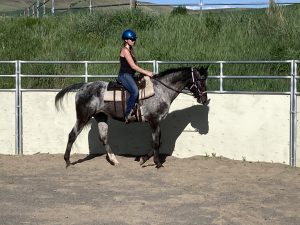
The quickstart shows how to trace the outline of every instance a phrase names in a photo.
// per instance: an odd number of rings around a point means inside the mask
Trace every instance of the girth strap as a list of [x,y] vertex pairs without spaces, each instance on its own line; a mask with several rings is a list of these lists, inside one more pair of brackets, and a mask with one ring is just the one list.
[[122,90],[121,93],[121,98],[122,110],[124,116],[125,113],[125,108],[126,94],[126,90]]
[[114,104],[114,108],[116,114],[117,112],[116,103],[115,98],[116,100],[116,90],[114,90],[113,96]]

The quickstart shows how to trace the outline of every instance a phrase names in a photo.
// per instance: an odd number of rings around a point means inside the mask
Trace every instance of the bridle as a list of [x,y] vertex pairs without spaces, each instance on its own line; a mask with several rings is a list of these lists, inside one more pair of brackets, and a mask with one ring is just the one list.
[[153,77],[151,78],[157,81],[164,86],[169,89],[178,93],[186,94],[187,95],[192,96],[196,95],[195,94],[196,91],[197,93],[200,98],[206,94],[207,93],[206,90],[202,91],[200,86],[199,83],[200,82],[206,79],[197,79],[194,74],[194,69],[195,68],[191,67],[192,85],[188,88],[189,92],[185,92],[181,90],[177,90],[169,86],[161,81],[155,77]]
[[[194,95],[195,93],[196,92],[199,97],[201,97],[205,95],[206,94],[207,94],[206,90],[202,90],[203,85],[198,84],[202,82],[206,79],[201,79],[201,73],[200,75],[200,79],[197,79],[194,74],[194,69],[192,66],[191,70],[192,80],[192,84],[189,88],[190,92],[192,92]],[[193,91],[194,89],[195,91]]]

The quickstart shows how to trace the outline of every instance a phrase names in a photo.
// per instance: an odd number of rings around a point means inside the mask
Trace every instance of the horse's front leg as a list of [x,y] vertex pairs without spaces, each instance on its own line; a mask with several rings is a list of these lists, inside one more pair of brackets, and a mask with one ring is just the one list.
[[150,125],[152,129],[152,139],[154,158],[154,163],[156,164],[156,168],[159,168],[163,166],[160,160],[159,154],[159,150],[161,142],[161,131],[159,123],[158,122],[156,123],[150,123]]

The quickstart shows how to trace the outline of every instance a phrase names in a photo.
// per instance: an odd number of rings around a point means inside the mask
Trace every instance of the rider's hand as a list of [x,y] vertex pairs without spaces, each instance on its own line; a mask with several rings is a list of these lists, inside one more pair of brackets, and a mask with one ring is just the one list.
[[154,72],[148,71],[146,75],[150,77],[153,77],[154,74],[152,73]]

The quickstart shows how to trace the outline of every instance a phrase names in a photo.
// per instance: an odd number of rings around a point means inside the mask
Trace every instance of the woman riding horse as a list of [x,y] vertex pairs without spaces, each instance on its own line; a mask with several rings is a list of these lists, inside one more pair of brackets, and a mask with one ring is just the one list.
[[126,89],[129,92],[130,96],[128,100],[124,116],[125,122],[128,123],[128,120],[132,112],[138,97],[138,88],[133,78],[136,71],[147,76],[152,77],[153,73],[150,71],[145,70],[138,66],[136,58],[134,54],[133,47],[135,45],[137,37],[135,31],[128,29],[123,32],[122,37],[124,44],[120,52],[120,58],[119,56],[120,64],[120,68],[118,78],[118,80]]

